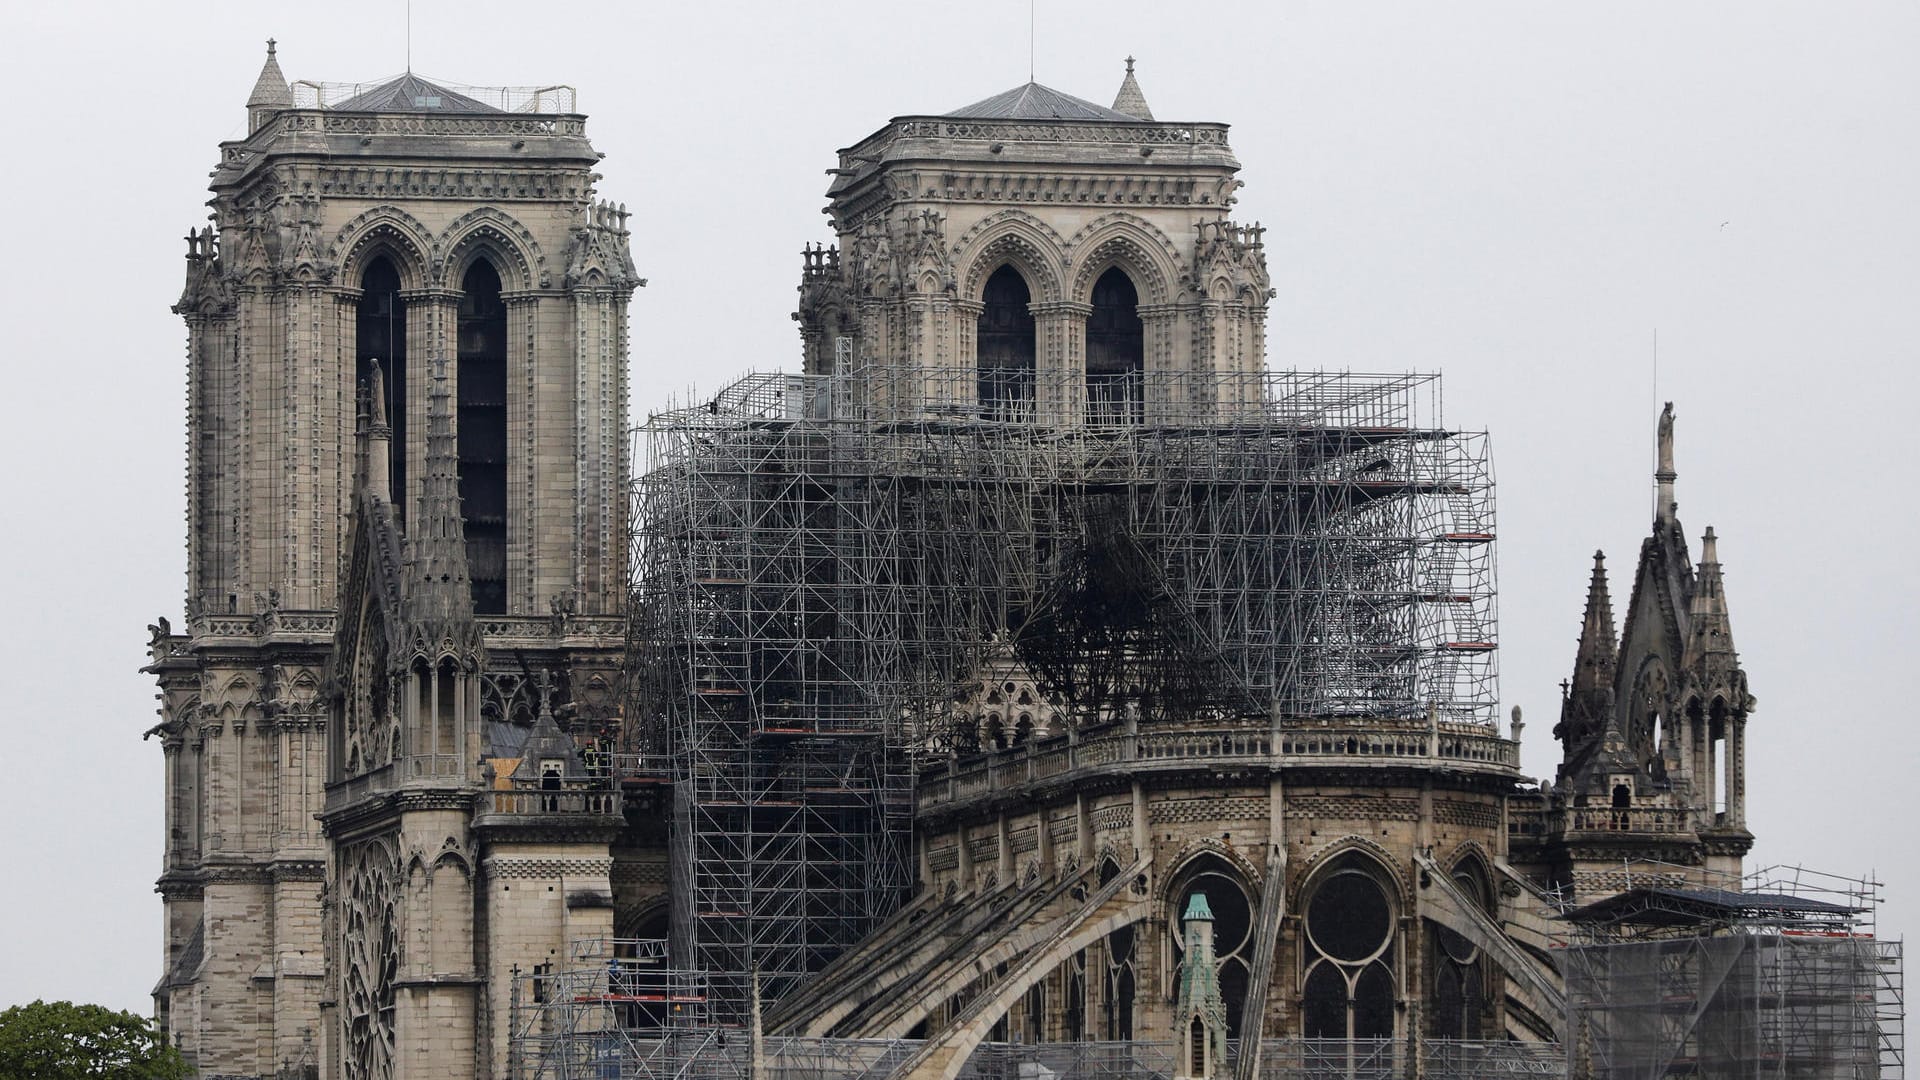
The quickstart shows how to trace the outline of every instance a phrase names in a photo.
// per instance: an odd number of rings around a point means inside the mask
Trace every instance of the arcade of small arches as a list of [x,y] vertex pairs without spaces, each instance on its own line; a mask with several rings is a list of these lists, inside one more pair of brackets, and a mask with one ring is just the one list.
[[[987,419],[1020,420],[1031,418],[1035,407],[1040,345],[1034,289],[1027,276],[1014,261],[1004,261],[985,278],[980,297],[975,340],[977,399]],[[1109,267],[1093,282],[1085,312],[1084,399],[1089,420],[1111,424],[1137,424],[1143,421],[1145,404],[1146,339],[1139,290],[1132,275],[1118,264]]]
[[[1715,692],[1705,701],[1700,694],[1690,694],[1676,709],[1662,707],[1668,699],[1666,673],[1658,667],[1651,667],[1641,678],[1628,718],[1626,737],[1641,770],[1636,780],[1650,781],[1657,787],[1668,782],[1669,755],[1691,775],[1705,779],[1704,801],[1719,824],[1727,824],[1730,812],[1737,820],[1743,809],[1730,764],[1738,754],[1733,748],[1745,725],[1745,714],[1730,707],[1725,692]],[[1611,809],[1625,810],[1633,807],[1637,787],[1623,776],[1610,785],[1609,802]]]
[[966,754],[994,750],[1004,750],[1063,733],[1068,722],[1059,692],[1043,692],[1031,675],[1023,670],[995,670],[989,672],[953,710],[952,729],[956,752]]
[[[832,252],[808,252],[799,318],[809,341],[808,370],[820,373],[850,370],[851,344],[868,364],[883,354],[931,368],[941,388],[928,387],[939,409],[958,408],[988,420],[1065,422],[1102,428],[1147,423],[1158,401],[1181,402],[1189,395],[1168,377],[1197,373],[1259,374],[1259,339],[1238,324],[1257,317],[1267,291],[1252,295],[1235,278],[1224,301],[1194,284],[1199,276],[1177,244],[1152,222],[1124,212],[1104,214],[1068,238],[1021,210],[1006,210],[980,221],[949,247],[938,240],[940,215],[926,211],[917,264],[904,268],[893,254],[909,248],[863,226],[851,240],[845,280],[836,282],[841,265]],[[847,286],[858,289],[881,307],[897,309],[877,322],[855,320],[847,309]],[[862,347],[844,339],[849,332],[881,336]]]

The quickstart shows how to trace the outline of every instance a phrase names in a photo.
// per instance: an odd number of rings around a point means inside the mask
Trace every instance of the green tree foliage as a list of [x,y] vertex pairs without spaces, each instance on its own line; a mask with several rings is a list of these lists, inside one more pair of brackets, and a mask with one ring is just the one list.
[[89,1080],[96,1077],[117,1080],[183,1080],[192,1072],[176,1049],[162,1044],[148,1020],[130,1012],[116,1012],[97,1005],[37,1001],[0,1011],[0,1080]]

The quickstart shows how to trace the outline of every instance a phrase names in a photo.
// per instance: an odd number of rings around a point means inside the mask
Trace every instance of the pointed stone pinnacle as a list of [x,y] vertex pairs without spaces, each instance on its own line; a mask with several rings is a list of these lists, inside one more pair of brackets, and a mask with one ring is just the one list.
[[1116,111],[1141,120],[1151,121],[1153,117],[1147,102],[1135,78],[1134,69],[1135,60],[1130,55],[1126,60],[1126,73],[1112,107]]

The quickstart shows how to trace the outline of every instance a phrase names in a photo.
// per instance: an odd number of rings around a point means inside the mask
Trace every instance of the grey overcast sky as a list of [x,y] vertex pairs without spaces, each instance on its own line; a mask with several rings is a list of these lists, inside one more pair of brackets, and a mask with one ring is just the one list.
[[[1158,118],[1229,121],[1246,183],[1235,217],[1269,227],[1271,363],[1305,368],[1444,371],[1448,421],[1491,433],[1499,487],[1502,700],[1527,709],[1526,771],[1551,775],[1559,682],[1570,670],[1592,551],[1608,551],[1622,615],[1637,547],[1651,520],[1651,433],[1659,399],[1677,402],[1680,513],[1692,536],[1718,528],[1736,641],[1758,698],[1749,763],[1755,865],[1798,863],[1886,881],[1883,933],[1910,926],[1920,893],[1910,833],[1920,801],[1910,683],[1919,662],[1915,423],[1920,423],[1920,6],[1908,0],[1787,4],[1682,0],[1206,3],[1038,0],[1038,81],[1099,102],[1111,101],[1128,54]],[[217,141],[244,133],[243,104],[272,35],[291,79],[372,80],[408,66],[402,1],[109,3],[14,1],[0,10],[0,66],[13,88],[0,202],[4,207],[4,582],[7,779],[0,791],[0,1007],[44,995],[145,1011],[160,965],[161,750],[139,735],[154,722],[152,681],[139,674],[148,621],[182,609],[184,330],[167,308],[180,292],[185,230],[201,223]],[[414,0],[412,69],[468,84],[574,84],[604,162],[601,194],[631,208],[634,256],[651,284],[633,300],[635,410],[747,370],[796,367],[797,251],[828,236],[820,210],[832,155],[898,114],[946,111],[1026,81],[1028,1],[616,4]]]

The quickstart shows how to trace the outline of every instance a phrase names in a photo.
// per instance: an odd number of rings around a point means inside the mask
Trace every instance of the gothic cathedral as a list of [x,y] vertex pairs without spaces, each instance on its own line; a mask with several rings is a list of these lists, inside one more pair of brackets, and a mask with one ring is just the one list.
[[1649,862],[1672,887],[1736,882],[1746,853],[1744,743],[1754,701],[1735,653],[1712,529],[1695,564],[1676,516],[1672,409],[1660,420],[1658,505],[1620,637],[1599,562],[1558,727],[1564,764],[1546,785],[1520,774],[1520,721],[1494,717],[1491,486],[1483,447],[1407,407],[1418,382],[1266,371],[1268,280],[1261,229],[1230,221],[1239,171],[1224,125],[1156,122],[1130,67],[1111,109],[1030,83],[946,115],[898,117],[841,155],[827,197],[838,245],[805,252],[800,291],[801,370],[691,408],[684,471],[686,533],[653,533],[649,576],[633,579],[627,310],[639,285],[622,207],[598,200],[599,162],[568,88],[455,88],[408,74],[377,84],[288,83],[269,44],[242,138],[221,144],[208,226],[186,236],[188,582],[184,631],[151,627],[166,773],[165,964],[154,994],[161,1027],[207,1077],[530,1076],[522,1016],[538,1016],[561,971],[598,965],[602,988],[645,941],[713,982],[715,1018],[763,1029],[776,1037],[919,1040],[899,1075],[956,1076],[980,1042],[1178,1041],[1182,1077],[1257,1069],[1262,1038],[1411,1046],[1424,1039],[1565,1039],[1550,916],[1618,889],[1622,862]]

